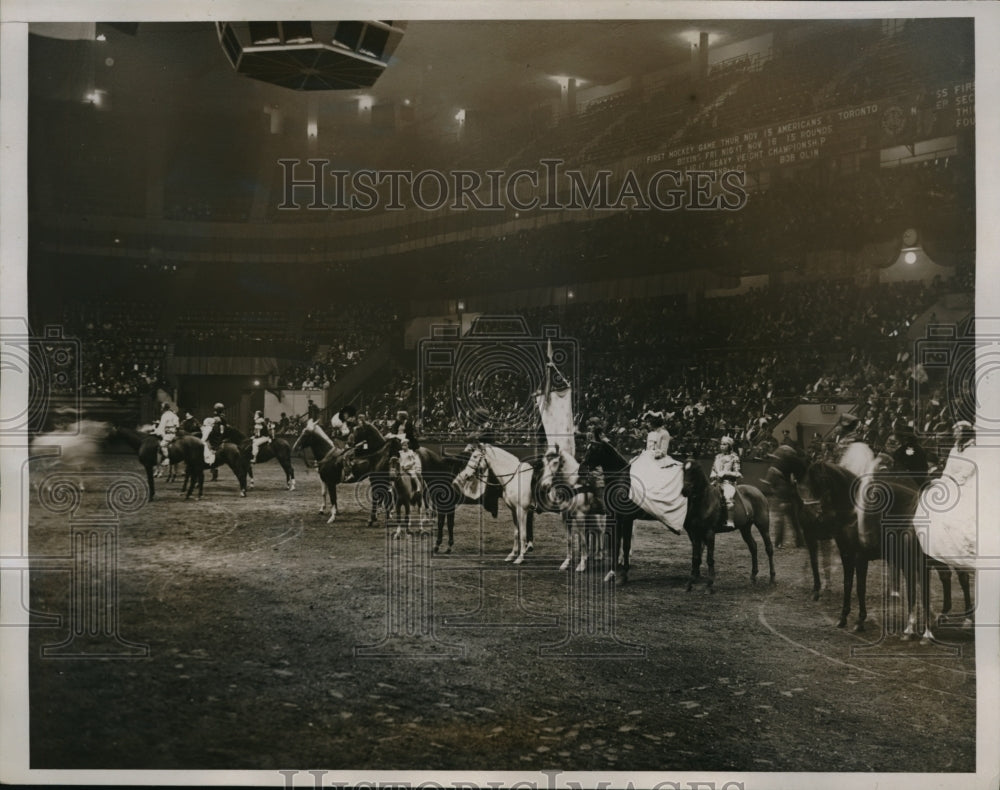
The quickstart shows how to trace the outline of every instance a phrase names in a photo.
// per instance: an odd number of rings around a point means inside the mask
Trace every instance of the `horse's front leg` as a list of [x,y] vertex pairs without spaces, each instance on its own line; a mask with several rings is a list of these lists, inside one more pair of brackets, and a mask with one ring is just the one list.
[[[740,532],[743,539],[749,550],[751,558],[751,583],[756,585],[759,568],[758,567],[758,555],[756,542],[751,531],[751,524],[747,523],[745,526],[740,528]],[[772,575],[773,573],[773,562],[772,564]]]
[[854,630],[862,633],[865,629],[865,624],[867,617],[866,597],[867,593],[867,577],[869,561],[864,556],[859,556],[856,563],[858,608],[858,620]]
[[527,512],[522,508],[518,506],[515,510],[515,544],[511,555],[514,564],[522,564],[524,560],[527,549]]
[[567,551],[565,559],[558,569],[563,572],[568,569],[572,561],[572,554],[573,520],[568,513],[563,512],[562,517],[564,524],[566,539]]
[[700,537],[692,534],[688,537],[690,537],[692,553],[691,554],[691,574],[686,589],[687,593],[691,591],[695,582],[700,580],[700,568],[702,560],[702,541]]
[[707,551],[706,552],[706,559],[708,571],[707,590],[710,593],[714,593],[715,568],[714,552],[715,548],[715,534],[714,530],[710,528],[705,539]]
[[338,512],[337,492],[336,483],[326,486],[327,492],[329,496],[331,511],[330,517],[327,522],[329,524],[333,523],[337,516],[339,511]]
[[620,539],[621,543],[622,559],[619,567],[621,571],[621,584],[627,584],[630,571],[630,556],[633,527],[634,521],[630,518],[624,521],[622,526]]
[[813,600],[818,602],[820,593],[821,585],[818,554],[818,540],[813,532],[810,530],[804,533],[804,541],[806,545],[813,578]]
[[838,536],[837,543],[841,558],[843,570],[843,595],[841,616],[837,624],[838,629],[846,627],[848,616],[851,610],[851,599],[856,562],[856,555],[852,548],[848,546],[844,540]]

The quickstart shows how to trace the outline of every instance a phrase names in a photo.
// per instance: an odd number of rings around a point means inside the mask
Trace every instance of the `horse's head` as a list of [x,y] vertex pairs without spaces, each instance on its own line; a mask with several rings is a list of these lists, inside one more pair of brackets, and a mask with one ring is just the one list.
[[398,459],[402,448],[402,441],[399,436],[393,435],[389,435],[385,440],[384,448],[387,455],[390,459]]
[[830,533],[846,525],[856,527],[857,521],[854,505],[854,497],[857,478],[849,471],[837,465],[822,460],[809,465],[802,476],[795,480],[796,492],[801,503],[800,514],[804,527],[819,528],[822,533]]
[[477,444],[471,444],[466,447],[466,451],[470,452],[470,456],[463,469],[459,472],[455,478],[456,485],[463,486],[473,477],[483,480],[485,480],[487,473],[487,465],[486,458],[481,446]]
[[629,462],[604,438],[588,441],[581,465],[589,469],[595,469],[599,467],[608,472],[612,473],[623,470]]
[[390,481],[394,481],[400,478],[402,473],[401,463],[398,454],[394,456],[390,456],[388,462],[388,474]]
[[683,474],[682,495],[689,498],[699,496],[707,489],[709,484],[708,479],[703,469],[696,459],[692,458],[688,458],[683,465]]
[[571,503],[576,493],[574,489],[579,479],[579,465],[571,455],[557,446],[549,447],[541,461],[541,470],[535,492],[535,499],[547,509],[563,509]]

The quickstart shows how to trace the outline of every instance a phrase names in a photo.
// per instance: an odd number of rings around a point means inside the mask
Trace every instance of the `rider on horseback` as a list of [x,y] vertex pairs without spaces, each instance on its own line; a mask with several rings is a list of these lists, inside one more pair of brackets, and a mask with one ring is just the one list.
[[262,445],[270,442],[273,437],[273,425],[263,414],[261,410],[257,410],[254,414],[253,421],[253,431],[252,446],[251,463],[256,463],[259,449]]
[[732,512],[737,483],[742,477],[739,455],[734,451],[734,441],[730,436],[725,436],[720,439],[720,451],[715,457],[712,470],[709,478],[720,486],[725,512],[725,526],[729,528],[735,528]]
[[410,446],[409,439],[402,433],[398,435],[401,445],[399,453],[400,468],[402,472],[409,474],[414,482],[415,492],[419,494],[422,489],[422,464],[419,456]]
[[662,412],[647,412],[646,416],[648,425],[650,429],[647,435],[646,444],[646,450],[651,453],[653,458],[659,460],[667,457],[671,438],[670,434],[665,425],[664,417]]
[[860,441],[860,421],[857,415],[846,413],[842,413],[831,434],[835,442],[830,461],[839,464],[845,452],[849,446]]
[[176,437],[179,424],[179,420],[178,416],[170,407],[170,403],[164,402],[162,405],[162,412],[158,422],[153,431],[154,434],[160,437],[159,451],[161,459],[160,463],[164,466],[169,466],[169,456],[168,449],[169,445]]
[[330,420],[331,434],[333,437],[347,440],[356,423],[357,411],[353,405],[348,405],[332,416]]

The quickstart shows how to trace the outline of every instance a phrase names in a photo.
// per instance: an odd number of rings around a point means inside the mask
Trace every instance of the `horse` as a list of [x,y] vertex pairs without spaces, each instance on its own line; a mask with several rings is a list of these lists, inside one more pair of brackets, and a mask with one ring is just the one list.
[[390,484],[391,500],[395,510],[395,518],[397,526],[394,538],[398,539],[403,532],[404,524],[401,520],[401,512],[405,510],[405,531],[409,533],[411,507],[416,509],[421,525],[421,534],[423,521],[422,509],[423,491],[418,480],[412,475],[402,470],[399,455],[389,456],[388,463],[388,477]]
[[[369,422],[358,426],[355,430],[356,443],[352,447],[340,446],[328,437],[316,421],[308,419],[291,451],[309,448],[318,460],[317,467],[322,487],[320,513],[324,515],[328,498],[331,510],[327,524],[333,523],[338,513],[337,485],[343,482],[359,482],[372,476],[378,466],[380,471],[388,469],[388,453],[384,452],[386,445],[385,439]],[[377,522],[376,514],[378,505],[389,506],[388,480],[377,474],[370,481],[372,488],[372,503],[369,527]],[[345,468],[351,475],[351,480],[345,480]]]
[[606,516],[601,505],[599,494],[600,483],[586,491],[581,485],[580,464],[568,452],[552,445],[543,456],[541,471],[535,491],[535,502],[544,509],[560,511],[566,527],[567,545],[567,555],[559,570],[564,571],[572,564],[574,530],[578,523],[582,524],[581,556],[575,572],[584,572],[587,567],[591,544],[596,544],[596,551],[600,555],[606,530]]
[[470,455],[468,462],[455,478],[456,485],[465,492],[476,491],[480,497],[487,483],[489,471],[493,472],[502,485],[502,496],[510,511],[514,522],[514,541],[512,550],[504,561],[522,564],[526,554],[533,549],[531,539],[533,517],[532,510],[532,481],[535,471],[534,466],[526,461],[522,461],[512,454],[491,444],[476,442],[466,448]]
[[120,438],[128,444],[136,454],[140,463],[146,472],[150,503],[155,499],[154,476],[160,465],[159,454],[160,438],[155,435],[114,425],[111,430],[109,438]]
[[[607,572],[604,580],[608,582],[617,579],[619,584],[627,584],[630,567],[631,544],[634,524],[636,520],[662,521],[644,508],[634,503],[631,498],[631,462],[623,457],[610,443],[603,439],[589,442],[582,464],[591,470],[599,470],[605,479],[601,500],[604,511],[612,518],[614,562],[618,565]],[[673,533],[680,535],[680,531],[665,524]]]
[[34,436],[31,441],[31,455],[51,458],[42,465],[49,467],[56,467],[67,469],[78,476],[77,486],[82,493],[85,488],[82,477],[85,469],[94,465],[101,445],[111,434],[112,426],[107,422],[82,419],[63,430],[58,430]]
[[[259,446],[256,463],[265,463],[275,458],[286,474],[286,489],[290,491],[295,490],[295,477],[291,459],[292,452],[291,447],[285,439],[275,438]],[[252,463],[252,439],[247,438],[238,443],[243,462],[248,474],[248,486],[252,488],[254,484],[254,476],[253,471],[255,463]]]
[[[185,466],[185,476],[182,485],[182,492],[186,498],[190,498],[196,484],[198,488],[198,500],[203,496],[204,471],[211,466],[205,461],[205,443],[194,435],[183,435],[173,440],[168,446],[168,458],[171,465],[183,462]],[[247,481],[246,471],[238,447],[230,442],[223,442],[215,453],[215,460],[212,465],[213,468],[224,463],[232,470],[239,484],[241,497],[246,497]]]
[[[692,545],[692,573],[686,588],[688,592],[699,578],[703,547],[707,548],[708,586],[710,591],[714,580],[714,548],[716,532],[725,519],[725,506],[721,491],[710,483],[704,470],[695,459],[687,459],[684,464],[684,482],[681,493],[689,499],[684,526]],[[733,520],[749,550],[752,562],[751,583],[756,584],[758,573],[757,545],[751,530],[755,526],[762,539],[769,563],[770,582],[774,584],[775,576],[773,549],[769,533],[769,511],[767,499],[759,489],[751,485],[739,484],[736,488],[733,509]]]
[[426,448],[421,447],[419,451],[423,465],[424,495],[427,511],[435,514],[437,526],[436,539],[434,553],[440,552],[443,541],[443,533],[446,525],[448,530],[448,544],[442,553],[451,553],[454,543],[454,534],[455,514],[458,506],[464,504],[480,504],[480,498],[467,497],[455,483],[455,479],[467,464],[468,459],[461,456],[439,455],[427,451],[426,459],[422,451]]

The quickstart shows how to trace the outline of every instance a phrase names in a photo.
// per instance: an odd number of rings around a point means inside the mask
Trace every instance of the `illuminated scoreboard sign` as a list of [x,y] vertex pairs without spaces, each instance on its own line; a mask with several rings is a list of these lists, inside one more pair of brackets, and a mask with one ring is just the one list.
[[658,168],[684,170],[735,170],[754,171],[792,165],[817,159],[905,144],[952,134],[975,126],[975,83],[968,81],[931,90],[921,90],[790,120],[752,128],[740,133],[672,147],[647,157],[647,163],[656,163]]

